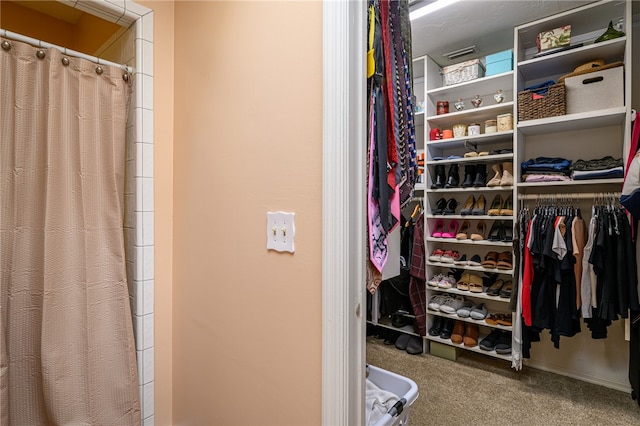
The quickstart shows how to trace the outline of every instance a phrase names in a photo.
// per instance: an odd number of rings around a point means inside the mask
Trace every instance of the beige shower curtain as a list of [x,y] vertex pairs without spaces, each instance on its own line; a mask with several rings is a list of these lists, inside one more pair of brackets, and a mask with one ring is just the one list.
[[46,57],[38,58],[38,48],[11,40],[11,49],[0,48],[0,263],[1,271],[0,425],[140,425],[140,409],[135,350],[125,266],[123,227],[123,206],[126,124],[129,89],[117,67],[102,66],[104,73],[98,74],[94,63],[70,57],[66,66],[63,54],[56,49],[44,49]]

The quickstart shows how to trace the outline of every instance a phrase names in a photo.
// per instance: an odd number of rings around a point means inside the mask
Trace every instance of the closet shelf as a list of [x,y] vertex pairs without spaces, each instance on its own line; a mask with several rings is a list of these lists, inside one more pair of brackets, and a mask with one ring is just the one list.
[[425,118],[425,114],[423,110],[422,112],[414,112],[414,123],[417,127],[418,126],[424,125]]
[[[467,100],[478,94],[482,96],[494,94],[499,88],[506,92],[510,90],[513,85],[513,71],[508,71],[503,73],[468,81],[454,85],[441,87],[429,90],[427,90],[427,95],[433,99],[449,99],[454,101],[460,98]],[[467,108],[474,108],[467,101]]]
[[[488,273],[495,273],[507,275],[513,275],[513,270],[503,270],[492,268],[485,268],[481,266],[460,265],[456,265],[451,263],[447,263],[427,261],[427,265],[435,267],[440,267],[445,268],[466,270],[470,271],[474,271]],[[469,292],[461,292],[461,294],[469,294]]]
[[[483,350],[477,345],[473,347],[468,347],[461,344],[455,344],[449,339],[443,339],[438,336],[432,336],[428,335],[424,337],[428,340],[460,348],[483,354],[508,361],[512,360],[512,355],[504,355],[496,353],[495,350],[489,351]],[[481,334],[479,337],[478,342],[482,341],[486,336]]]
[[505,326],[497,324],[495,325],[487,324],[484,319],[482,320],[477,320],[470,318],[462,318],[455,314],[449,314],[438,311],[430,310],[432,309],[427,309],[427,314],[443,317],[460,321],[478,325],[481,326],[485,326],[490,328],[494,328],[507,331],[512,331],[513,327],[511,326]]
[[426,165],[450,164],[469,163],[479,163],[496,162],[502,160],[509,160],[513,158],[513,153],[509,154],[502,154],[482,156],[463,158],[454,159],[434,160],[426,161]]
[[469,245],[482,245],[487,246],[508,247],[512,247],[512,243],[508,242],[500,242],[485,240],[478,241],[466,240],[458,240],[454,238],[444,238],[428,237],[424,240],[431,242],[440,242],[444,244],[449,243]]
[[518,63],[518,68],[519,72],[526,81],[549,77],[571,72],[578,66],[596,58],[604,59],[606,63],[611,63],[624,60],[626,41],[626,36],[615,39],[595,44],[591,44],[578,48],[568,50],[546,56],[525,60]]
[[514,188],[511,186],[504,186],[500,187],[482,187],[460,188],[449,188],[433,189],[429,189],[429,193],[435,194],[436,193],[440,193],[471,192],[486,192],[507,191],[511,192]]
[[444,289],[443,288],[428,286],[429,290],[465,296],[470,298],[481,299],[506,303],[510,302],[510,298],[501,298],[497,296],[490,296],[484,292],[482,293],[472,293],[469,291],[462,291],[456,288]]
[[407,325],[400,328],[392,326],[390,318],[383,317],[376,323],[370,320],[367,320],[367,323],[385,328],[391,330],[398,332],[415,336],[420,337],[419,334],[415,333],[413,325]]
[[602,179],[580,180],[549,182],[523,182],[518,184],[518,187],[523,188],[547,188],[554,189],[560,187],[578,187],[582,186],[586,189],[593,189],[592,185],[601,185],[606,184],[619,186],[624,182],[624,178],[614,178],[612,179]]
[[465,141],[476,143],[482,145],[489,143],[502,142],[512,144],[513,130],[506,131],[491,133],[485,133],[478,135],[438,140],[433,140],[427,141],[426,146],[428,148],[448,149],[451,148],[464,148],[465,144]]
[[513,216],[500,216],[478,215],[440,215],[428,214],[424,216],[427,219],[442,219],[449,220],[447,219],[470,220],[504,220],[508,221],[513,220]]
[[438,115],[427,117],[427,119],[431,124],[432,127],[436,126],[440,126],[443,128],[450,128],[454,125],[460,123],[467,123],[476,122],[481,123],[490,118],[494,118],[501,114],[513,112],[513,101],[496,104],[490,104],[476,108],[453,112],[446,114]]
[[622,107],[612,108],[558,116],[539,119],[522,121],[518,123],[518,128],[523,135],[528,136],[548,134],[552,133],[565,132],[620,125],[626,120],[626,107]]

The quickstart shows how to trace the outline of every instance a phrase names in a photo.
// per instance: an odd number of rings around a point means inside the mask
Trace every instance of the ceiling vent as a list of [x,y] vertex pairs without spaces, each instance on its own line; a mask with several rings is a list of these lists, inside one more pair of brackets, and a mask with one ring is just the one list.
[[464,56],[471,54],[476,52],[476,47],[477,46],[473,45],[460,49],[447,53],[446,53],[442,56],[446,57],[451,60]]

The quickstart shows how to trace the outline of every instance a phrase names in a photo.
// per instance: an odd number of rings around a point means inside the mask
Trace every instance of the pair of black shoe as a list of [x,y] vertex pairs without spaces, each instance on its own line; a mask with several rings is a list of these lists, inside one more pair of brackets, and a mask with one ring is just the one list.
[[[448,174],[445,174],[445,165],[436,165],[435,170],[435,177],[430,189],[453,188],[460,186],[460,177],[458,164],[452,164],[449,169]],[[482,187],[486,186],[487,172],[486,164],[465,165],[465,173],[464,180],[462,183],[462,187]]]
[[506,355],[511,353],[512,341],[511,332],[501,330],[497,329],[493,329],[489,335],[480,341],[479,346],[482,350],[491,351],[495,349],[496,353]]
[[445,215],[449,214],[451,215],[455,214],[455,210],[458,205],[458,201],[451,197],[448,201],[444,198],[440,198],[436,203],[436,208],[431,211],[435,215],[441,215],[439,214]]
[[465,177],[461,187],[482,187],[486,186],[487,178],[487,168],[486,164],[473,164],[465,166]]
[[492,226],[487,237],[487,240],[492,241],[513,242],[513,230],[511,222],[505,221],[495,221]]
[[453,329],[455,322],[453,319],[435,316],[432,326],[428,331],[429,335],[434,336],[438,336],[443,339],[450,339]]
[[452,164],[449,169],[448,176],[445,172],[445,165],[436,165],[435,170],[435,177],[430,189],[451,188],[458,187],[460,178],[459,173],[459,169],[458,164]]

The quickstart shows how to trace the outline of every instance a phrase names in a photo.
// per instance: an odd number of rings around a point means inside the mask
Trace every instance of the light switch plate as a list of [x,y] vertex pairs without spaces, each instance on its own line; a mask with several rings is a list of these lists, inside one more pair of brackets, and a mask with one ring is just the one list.
[[267,237],[267,249],[283,252],[294,252],[294,243],[295,231],[294,220],[295,214],[293,213],[281,212],[267,212],[267,227],[266,231]]

